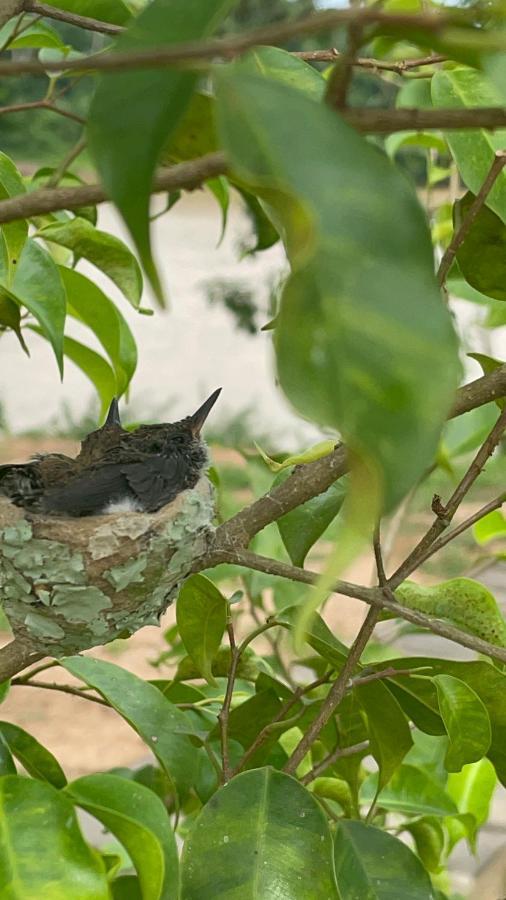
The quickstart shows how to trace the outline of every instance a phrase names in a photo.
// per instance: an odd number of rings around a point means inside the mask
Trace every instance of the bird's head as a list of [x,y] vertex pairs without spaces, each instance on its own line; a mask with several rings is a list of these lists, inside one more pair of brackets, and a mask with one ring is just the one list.
[[178,449],[182,450],[186,449],[190,450],[202,446],[201,432],[210,412],[217,400],[221,392],[221,387],[213,392],[201,406],[192,414],[174,423],[166,424],[166,442],[164,452],[171,452]]

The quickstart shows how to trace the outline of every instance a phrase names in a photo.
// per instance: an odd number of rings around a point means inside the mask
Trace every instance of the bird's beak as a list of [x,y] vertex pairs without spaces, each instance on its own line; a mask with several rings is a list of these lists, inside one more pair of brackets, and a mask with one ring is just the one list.
[[116,425],[121,426],[121,422],[119,413],[118,398],[113,398],[110,405],[108,413],[106,419],[104,423],[105,426]]
[[218,398],[221,392],[221,387],[213,392],[210,396],[194,414],[190,416],[190,428],[194,436],[198,437],[205,421]]

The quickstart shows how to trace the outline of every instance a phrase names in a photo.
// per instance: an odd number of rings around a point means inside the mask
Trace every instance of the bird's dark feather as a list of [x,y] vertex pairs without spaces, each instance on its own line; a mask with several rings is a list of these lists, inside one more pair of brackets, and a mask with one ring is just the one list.
[[187,466],[182,456],[175,453],[168,457],[152,457],[148,463],[142,462],[124,466],[123,470],[129,485],[137,499],[141,501],[143,508],[149,512],[154,512],[171,501],[181,490],[183,485],[188,488],[191,484],[186,484]]

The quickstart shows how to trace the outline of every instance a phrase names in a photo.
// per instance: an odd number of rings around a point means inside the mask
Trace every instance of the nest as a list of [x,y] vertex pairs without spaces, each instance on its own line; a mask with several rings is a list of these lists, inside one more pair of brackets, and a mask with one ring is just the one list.
[[0,585],[2,605],[14,634],[36,651],[56,657],[70,654],[129,635],[145,625],[156,624],[192,568],[192,562],[208,548],[214,514],[213,494],[210,482],[204,476],[192,490],[185,491],[155,514],[129,513],[84,517],[79,519],[36,516],[14,505],[6,497],[0,497]]

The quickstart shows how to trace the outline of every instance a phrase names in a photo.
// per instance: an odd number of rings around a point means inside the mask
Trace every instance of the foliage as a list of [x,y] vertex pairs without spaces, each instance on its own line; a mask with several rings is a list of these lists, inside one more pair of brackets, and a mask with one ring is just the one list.
[[[68,358],[93,382],[103,414],[112,397],[126,395],[137,366],[135,338],[122,313],[122,302],[141,314],[144,272],[161,307],[166,302],[151,246],[150,200],[160,162],[168,217],[187,190],[204,183],[218,203],[226,232],[230,201],[240,199],[252,222],[251,253],[282,243],[287,263],[269,304],[243,284],[211,284],[210,301],[224,303],[244,330],[272,341],[279,385],[298,413],[330,433],[326,440],[288,456],[252,446],[243,420],[228,429],[234,453],[212,467],[220,527],[208,540],[208,553],[191,562],[150,681],[90,655],[64,658],[58,664],[78,681],[70,691],[107,707],[133,728],[152,755],[148,766],[93,773],[69,783],[55,755],[17,724],[0,721],[0,894],[7,900],[66,897],[165,900],[215,898],[409,898],[427,900],[448,896],[447,863],[460,841],[474,849],[497,783],[506,785],[506,626],[496,598],[471,573],[472,563],[504,559],[504,493],[491,498],[491,489],[504,478],[504,381],[492,388],[505,366],[455,330],[454,314],[443,296],[447,291],[471,303],[489,330],[505,324],[504,256],[506,209],[505,129],[469,128],[469,113],[502,114],[501,9],[433,9],[428,21],[426,1],[352,8],[331,46],[314,66],[289,51],[330,40],[336,21],[325,18],[318,36],[300,15],[315,9],[311,1],[260,3],[207,0],[57,0],[58,14],[97,18],[103,34],[93,41],[85,28],[22,12],[3,24],[0,40],[7,72],[40,60],[42,71],[2,87],[2,122],[24,102],[39,104],[32,112],[69,124],[57,139],[54,164],[23,177],[8,129],[0,146],[0,330],[15,333],[22,352],[29,352],[31,332],[44,336],[62,375]],[[397,646],[371,640],[379,618],[395,620],[396,635],[423,627],[481,655],[464,661],[402,655]],[[100,227],[98,211],[75,168],[86,139],[97,180],[121,212],[139,255]],[[350,648],[330,629],[320,608],[334,588],[373,607]],[[374,546],[378,586],[337,583],[345,564]],[[80,809],[92,816],[123,848],[119,856],[84,839],[76,814]],[[280,22],[279,46],[234,45],[236,32]],[[487,395],[457,390],[466,353],[482,367]],[[423,178],[426,210],[401,158],[415,152],[414,181]],[[106,292],[79,268],[84,259],[111,281]],[[465,532],[455,571],[448,572],[447,546]],[[111,45],[128,58],[113,72],[103,72]],[[452,530],[452,521],[468,493],[473,511]],[[133,57],[163,52],[173,57],[146,67]],[[437,584],[420,583],[420,568],[437,564]],[[87,327],[91,343],[73,338],[73,320]],[[10,691],[32,679],[44,665],[13,679]],[[396,550],[395,563],[384,559],[387,528]],[[23,669],[25,658],[9,669],[0,651],[1,677]],[[80,55],[105,50],[91,66]],[[423,524],[409,517],[410,503]]]

